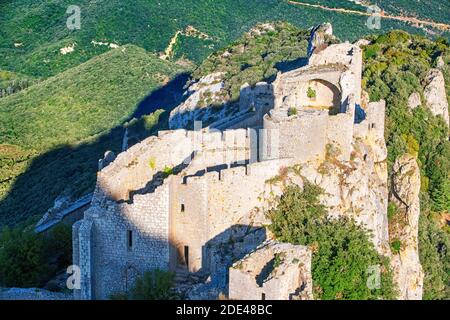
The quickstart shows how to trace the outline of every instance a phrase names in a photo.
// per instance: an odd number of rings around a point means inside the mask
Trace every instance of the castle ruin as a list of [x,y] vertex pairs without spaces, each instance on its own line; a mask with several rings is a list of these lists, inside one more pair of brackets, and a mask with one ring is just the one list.
[[[84,217],[73,226],[73,263],[81,268],[81,290],[75,290],[75,299],[107,299],[113,294],[127,292],[133,285],[136,278],[145,272],[154,269],[181,271],[210,277],[206,284],[199,284],[195,289],[215,288],[207,297],[214,298],[221,292],[233,299],[312,299],[311,253],[308,247],[276,243],[271,238],[264,226],[264,217],[255,220],[254,212],[259,208],[268,208],[267,200],[263,196],[269,180],[286,167],[324,161],[330,148],[336,149],[340,161],[350,161],[355,151],[355,144],[363,145],[362,160],[381,164],[387,155],[383,141],[385,102],[368,102],[361,94],[362,50],[355,44],[343,43],[317,47],[311,53],[307,66],[278,75],[274,83],[259,83],[254,89],[244,84],[241,90],[240,111],[238,115],[205,128],[189,131],[184,129],[163,131],[131,147],[98,172],[97,184],[91,204]],[[375,232],[374,243],[381,253],[387,241],[376,220],[367,226]],[[374,209],[384,218],[387,208],[387,202]],[[275,271],[272,260],[282,258]],[[382,186],[382,196],[387,195],[387,187]],[[380,166],[381,176],[387,168]]]

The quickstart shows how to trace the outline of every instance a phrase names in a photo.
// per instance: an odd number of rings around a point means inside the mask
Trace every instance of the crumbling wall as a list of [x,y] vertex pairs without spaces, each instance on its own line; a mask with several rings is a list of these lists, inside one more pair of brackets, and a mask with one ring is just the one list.
[[[93,225],[92,241],[92,260],[90,268],[92,269],[92,297],[96,299],[108,299],[112,294],[125,292],[130,289],[136,277],[142,274],[146,271],[158,268],[164,270],[169,267],[169,184],[164,184],[156,189],[153,193],[134,195],[132,203],[118,203],[108,200],[99,205],[92,207],[86,212],[83,223],[89,223]],[[84,252],[83,246],[88,246],[90,242],[80,236],[80,252]],[[82,273],[87,272],[89,267],[85,267],[80,258],[80,266]],[[82,288],[86,287],[82,283]]]
[[277,300],[312,299],[311,256],[311,252],[307,247],[295,245],[270,242],[263,245],[253,252],[235,263],[231,267],[229,273],[229,298],[235,300]]

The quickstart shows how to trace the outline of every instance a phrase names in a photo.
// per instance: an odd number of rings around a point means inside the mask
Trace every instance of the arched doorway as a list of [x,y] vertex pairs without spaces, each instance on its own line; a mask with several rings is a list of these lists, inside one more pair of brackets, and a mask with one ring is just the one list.
[[331,114],[331,112],[338,112],[340,108],[341,100],[341,93],[339,89],[333,84],[327,81],[320,79],[314,79],[302,83],[299,87],[297,93],[299,103],[301,108],[308,108],[312,109],[329,110]]

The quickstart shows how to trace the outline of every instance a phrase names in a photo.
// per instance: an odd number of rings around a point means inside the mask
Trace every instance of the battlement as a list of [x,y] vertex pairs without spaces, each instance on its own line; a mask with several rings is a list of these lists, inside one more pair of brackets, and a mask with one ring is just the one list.
[[[74,229],[74,257],[92,269],[83,272],[95,275],[96,281],[86,284],[89,297],[106,297],[110,294],[127,290],[136,275],[155,268],[175,270],[181,262],[190,272],[211,272],[220,269],[214,262],[224,264],[221,257],[214,257],[209,247],[230,239],[230,229],[238,225],[256,208],[268,207],[264,196],[270,179],[279,174],[281,169],[297,164],[320,163],[325,160],[330,145],[339,150],[339,160],[349,161],[356,139],[373,142],[377,161],[382,161],[384,156],[383,141],[385,102],[361,104],[362,50],[355,45],[344,43],[313,50],[306,67],[279,74],[272,84],[261,82],[252,87],[245,83],[241,88],[241,96],[237,115],[219,121],[208,128],[165,130],[133,146],[113,159],[108,156],[98,174],[97,185],[92,204],[84,217],[91,227],[88,232],[78,227]],[[230,298],[260,298],[263,294],[268,298],[299,298],[301,291],[311,298],[310,266],[310,252],[300,246],[284,246],[280,244],[267,244],[242,260],[245,273],[236,266],[230,269]],[[257,263],[269,263],[274,255],[281,253],[300,260],[304,265],[287,263],[260,284],[254,278],[265,268]],[[89,245],[89,257],[82,256],[80,250]],[[300,290],[299,283],[304,283],[308,291]]]
[[275,300],[282,299],[286,300],[301,299],[312,299],[312,282],[310,266],[311,264],[311,251],[307,247],[275,242],[270,241],[262,245],[242,259],[234,263],[230,268],[229,295],[230,299],[240,300],[261,299]]

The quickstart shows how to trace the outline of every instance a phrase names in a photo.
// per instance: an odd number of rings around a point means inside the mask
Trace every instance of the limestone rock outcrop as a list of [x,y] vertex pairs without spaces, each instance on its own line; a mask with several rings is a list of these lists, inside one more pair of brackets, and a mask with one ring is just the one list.
[[424,94],[426,105],[434,115],[439,115],[443,117],[448,126],[450,123],[448,107],[449,107],[446,93],[444,76],[440,70],[436,69],[431,69],[428,74],[425,81],[426,85],[424,92]]
[[[220,119],[221,115],[216,112],[217,108],[208,108],[209,106],[216,105],[222,105],[227,102],[226,91],[224,90],[223,73],[217,72],[203,77],[196,82],[190,85],[184,95],[188,97],[184,102],[171,111],[169,122],[170,127],[174,129],[181,128],[186,128],[193,120],[204,121],[212,117]],[[225,111],[225,108],[221,108],[221,113]]]
[[424,274],[419,260],[418,243],[418,236],[420,209],[419,195],[420,189],[420,171],[416,159],[410,155],[406,154],[396,160],[393,168],[392,185],[392,201],[398,208],[398,212],[391,218],[390,225],[390,235],[391,243],[397,243],[397,252],[393,252],[391,262],[394,272],[394,279],[397,284],[399,291],[399,299],[404,300],[422,300],[423,282]]
[[310,56],[315,52],[320,50],[326,47],[327,45],[327,41],[331,38],[333,37],[333,29],[331,24],[330,23],[326,23],[317,26],[312,29],[308,47],[308,56]]
[[420,94],[417,92],[415,92],[411,94],[408,100],[408,106],[410,109],[414,109],[420,106],[422,103]]
[[442,56],[443,55],[439,56],[436,60],[436,66],[438,69],[442,69],[445,65],[445,62]]

